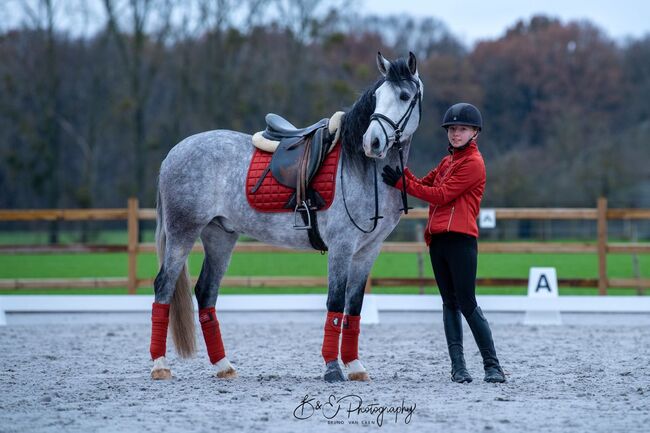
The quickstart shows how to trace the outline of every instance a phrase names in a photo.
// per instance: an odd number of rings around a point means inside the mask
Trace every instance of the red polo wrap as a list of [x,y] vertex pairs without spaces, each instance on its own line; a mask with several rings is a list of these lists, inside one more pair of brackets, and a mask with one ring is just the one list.
[[324,328],[324,335],[322,349],[322,353],[325,363],[336,360],[338,359],[339,351],[339,340],[341,332],[341,327],[343,319],[343,313],[335,312],[328,312]]
[[221,336],[219,324],[216,313],[215,307],[210,307],[199,310],[199,319],[210,361],[213,365],[225,357],[225,351]]
[[354,316],[344,315],[341,344],[341,359],[345,365],[346,364],[358,358],[358,340],[360,332],[360,316]]
[[152,314],[151,318],[152,324],[152,330],[150,348],[151,359],[153,360],[166,355],[166,343],[169,320],[169,312],[170,304],[165,304],[153,303],[152,308]]

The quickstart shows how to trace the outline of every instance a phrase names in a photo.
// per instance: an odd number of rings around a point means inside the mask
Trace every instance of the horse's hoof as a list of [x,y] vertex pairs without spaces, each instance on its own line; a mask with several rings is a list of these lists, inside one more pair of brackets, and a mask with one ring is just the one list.
[[238,377],[236,371],[227,358],[224,358],[217,362],[215,365],[217,369],[216,377],[222,379],[230,379]]
[[157,369],[151,371],[151,378],[154,380],[170,380],[172,377],[171,371],[168,369]]
[[337,360],[327,362],[326,366],[326,370],[323,377],[326,382],[338,382],[346,380],[342,370]]
[[230,368],[225,370],[216,373],[216,377],[222,379],[230,379],[235,378],[237,377],[237,373],[235,369],[234,368]]
[[370,377],[364,367],[358,359],[356,359],[345,365],[347,366],[348,372],[348,379],[351,381],[363,381],[367,382],[370,381]]
[[362,381],[369,382],[370,378],[367,372],[357,372],[353,373],[349,373],[347,378],[351,381]]
[[171,371],[165,357],[163,356],[154,360],[153,367],[151,371],[151,378],[154,380],[170,380],[172,377]]

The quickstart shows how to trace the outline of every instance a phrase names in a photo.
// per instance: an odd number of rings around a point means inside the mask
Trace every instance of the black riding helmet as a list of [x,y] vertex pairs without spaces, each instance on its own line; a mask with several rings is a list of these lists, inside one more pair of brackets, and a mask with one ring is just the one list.
[[480,132],[483,125],[482,116],[479,110],[474,105],[467,103],[457,103],[450,107],[445,114],[441,126],[447,129],[448,126],[453,125],[465,125],[477,127]]

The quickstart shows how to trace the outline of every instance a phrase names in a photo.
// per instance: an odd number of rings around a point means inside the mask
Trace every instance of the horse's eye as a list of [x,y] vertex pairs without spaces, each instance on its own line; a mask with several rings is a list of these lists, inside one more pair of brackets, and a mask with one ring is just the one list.
[[410,95],[407,92],[403,91],[402,91],[400,95],[400,99],[403,101],[408,101],[410,99]]

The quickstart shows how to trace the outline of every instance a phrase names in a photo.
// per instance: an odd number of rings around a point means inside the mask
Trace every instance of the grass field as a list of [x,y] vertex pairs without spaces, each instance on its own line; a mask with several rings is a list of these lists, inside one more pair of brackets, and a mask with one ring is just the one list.
[[[32,278],[126,277],[127,273],[127,255],[122,253],[99,254],[36,254],[0,255],[0,279]],[[593,254],[489,254],[480,254],[478,277],[508,277],[527,278],[530,266],[542,266],[555,267],[559,278],[597,278],[597,256]],[[325,276],[327,272],[327,257],[316,253],[238,253],[233,256],[227,276]],[[416,254],[386,253],[380,255],[371,274],[376,277],[418,277],[418,259]],[[104,289],[60,289],[2,290],[2,294],[34,294],[41,293],[76,294],[104,294],[127,293],[125,288]],[[633,261],[630,255],[608,255],[608,277],[613,278],[633,278]],[[250,294],[255,293],[326,293],[326,288],[285,288],[279,289],[257,288],[233,288],[223,287],[222,293]],[[138,278],[155,277],[157,270],[157,261],[154,254],[139,254],[138,259]],[[478,294],[526,294],[526,287],[479,288]],[[398,287],[384,288],[374,287],[373,293],[418,293],[418,287]],[[650,255],[638,255],[639,267],[643,278],[650,278]],[[190,255],[190,273],[195,276],[200,272],[203,254]],[[596,289],[576,289],[560,287],[560,293],[565,295],[584,294],[597,294]],[[636,294],[636,289],[614,289],[610,294],[625,295]],[[426,254],[423,258],[425,277],[432,277],[431,268]],[[436,287],[426,287],[425,293],[437,293]],[[141,288],[138,293],[152,293],[152,288]]]

